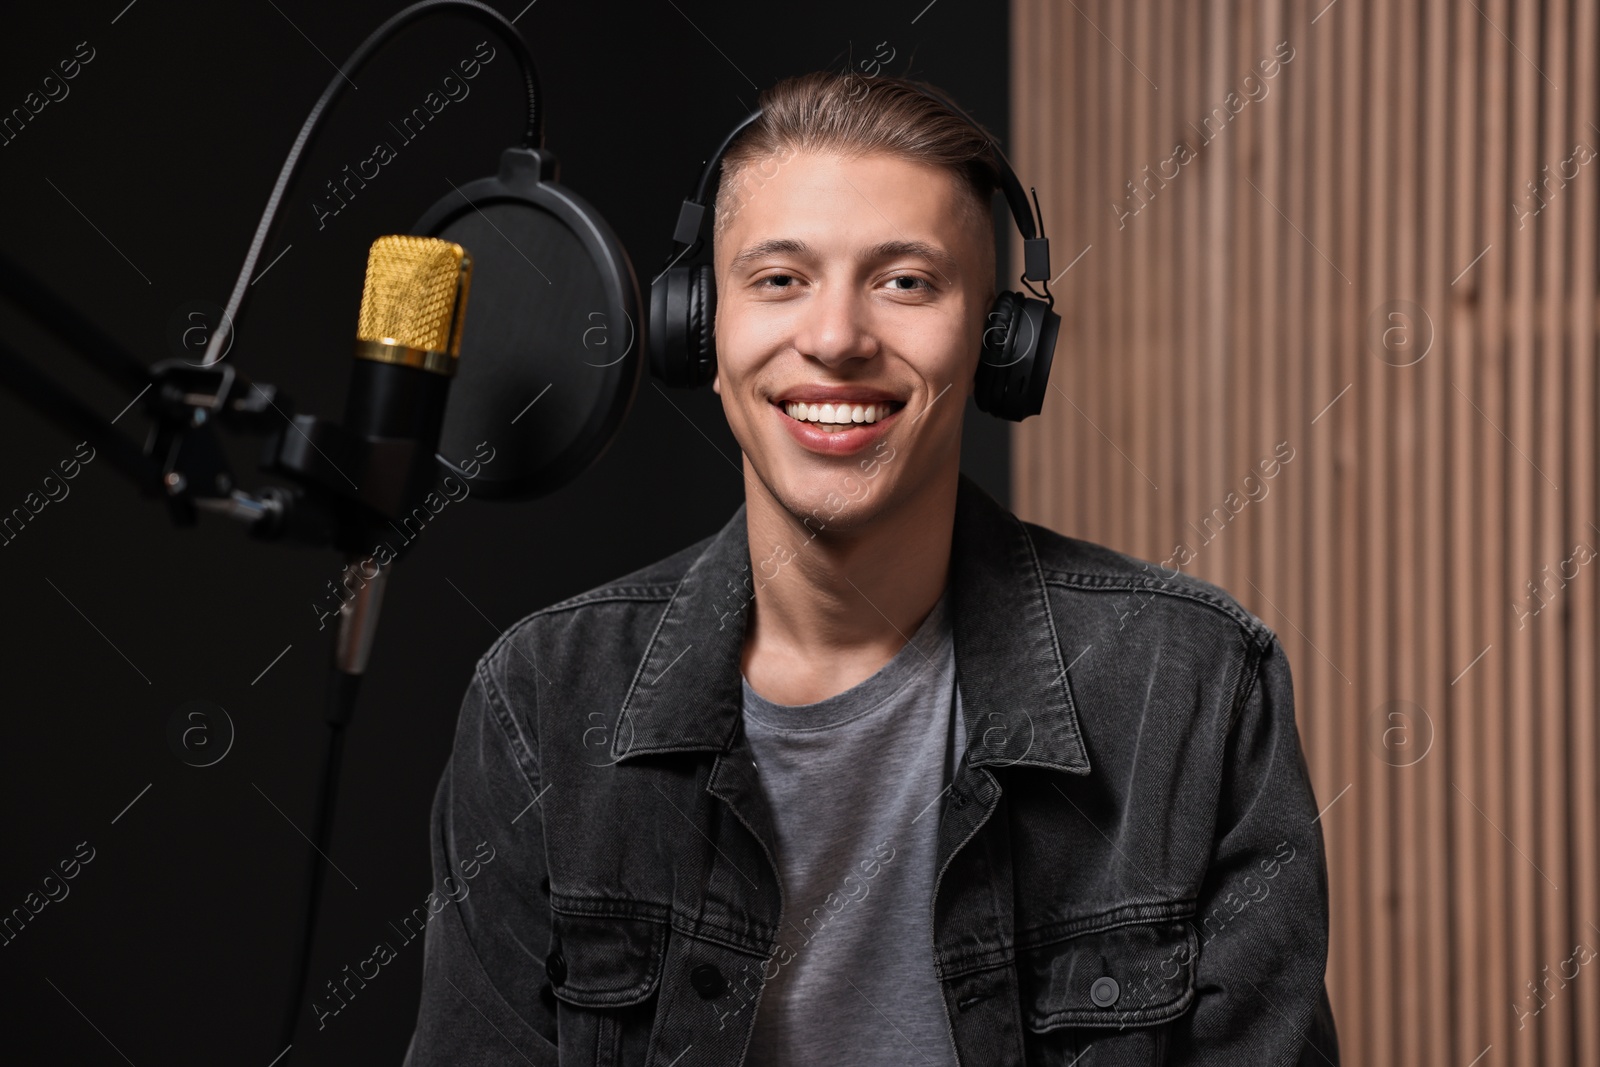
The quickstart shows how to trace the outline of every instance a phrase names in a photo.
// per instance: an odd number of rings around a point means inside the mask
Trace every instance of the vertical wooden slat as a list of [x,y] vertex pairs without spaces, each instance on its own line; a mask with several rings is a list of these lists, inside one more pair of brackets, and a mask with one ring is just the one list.
[[[1076,50],[1072,20],[1061,17],[1053,5],[1015,6],[1011,21],[1012,86],[1011,93],[1012,161],[1025,188],[1037,188],[1046,232],[1053,239],[1053,257],[1080,234],[1084,220],[1075,212],[1060,207],[1077,203],[1084,154],[1076,151],[1069,138],[1060,136],[1060,116],[1081,105],[1080,88],[1074,77],[1078,65],[1053,61],[1058,49],[1070,55]],[[1062,320],[1051,376],[1053,387],[1044,398],[1041,418],[1020,424],[1012,461],[1014,484],[1040,487],[1034,506],[1055,513],[1083,489],[1073,475],[1082,459],[1070,436],[1070,413],[1061,411],[1060,394],[1074,392],[1092,352],[1083,335],[1084,316],[1070,274],[1056,291],[1056,310]],[[1010,263],[1002,265],[1003,288],[1017,288],[1024,261],[1020,240],[1013,240]]]
[[[1145,172],[1156,139],[1152,134],[1153,97],[1159,90],[1159,84],[1152,85],[1153,51],[1149,46],[1153,29],[1150,4],[1119,5],[1124,16],[1118,39],[1130,58],[1124,66],[1130,105],[1125,173],[1150,201],[1123,239],[1129,243],[1125,262],[1129,265],[1127,299],[1120,303],[1128,313],[1129,325],[1123,363],[1126,373],[1123,395],[1131,395],[1139,382],[1150,380],[1154,372],[1152,316],[1146,309],[1156,306],[1153,278],[1152,237],[1159,220],[1170,208],[1157,180],[1150,179]],[[1124,414],[1126,422],[1113,438],[1128,458],[1117,457],[1125,466],[1110,468],[1113,477],[1133,466],[1132,477],[1117,477],[1128,490],[1127,511],[1119,517],[1119,530],[1151,531],[1150,484],[1153,426],[1151,406],[1112,404],[1107,408]]]
[[1184,459],[1179,521],[1175,529],[1173,551],[1180,543],[1190,550],[1179,554],[1173,565],[1182,565],[1196,545],[1190,525],[1200,514],[1208,470],[1206,444],[1209,429],[1211,368],[1207,362],[1210,345],[1208,265],[1211,254],[1207,207],[1210,184],[1207,172],[1191,155],[1198,149],[1190,123],[1194,108],[1191,102],[1203,98],[1207,76],[1207,33],[1210,21],[1206,2],[1182,6],[1185,34],[1185,74],[1182,99],[1186,113],[1175,135],[1185,143],[1187,163],[1181,164],[1183,184],[1180,192],[1183,234],[1184,351],[1181,360],[1185,400],[1179,415]]
[[[1129,445],[1134,405],[1115,403],[1115,397],[1130,395],[1136,381],[1130,367],[1135,306],[1126,296],[1136,285],[1133,238],[1141,226],[1148,226],[1150,208],[1144,206],[1117,243],[1114,257],[1116,294],[1105,308],[1109,311],[1114,373],[1102,376],[1094,408],[1089,414],[1104,430],[1098,445],[1104,511],[1099,521],[1107,536],[1119,536],[1127,527],[1130,496],[1136,492],[1137,473],[1128,469],[1124,455]],[[1130,131],[1141,90],[1134,84],[1139,78],[1126,56],[1126,44],[1131,36],[1131,6],[1118,0],[1109,0],[1100,7],[1101,24],[1116,46],[1116,57],[1108,57],[1108,108],[1115,119],[1110,138],[1111,181],[1121,190],[1130,189],[1133,153]]]
[[[1509,237],[1511,298],[1510,345],[1507,380],[1508,410],[1503,426],[1506,454],[1509,553],[1514,584],[1532,580],[1538,571],[1536,472],[1531,459],[1536,426],[1535,272],[1539,218]],[[1532,646],[1508,633],[1505,645],[1511,670],[1508,707],[1529,708],[1531,713],[1505,717],[1509,730],[1510,819],[1502,826],[1514,850],[1510,858],[1511,886],[1512,977],[1518,985],[1537,982],[1540,956],[1539,915],[1536,902],[1543,873],[1536,869],[1537,777],[1517,770],[1534,767],[1537,756],[1536,667]],[[1535,9],[1525,4],[1515,4],[1509,21],[1499,24],[1515,45],[1510,61],[1512,122],[1511,178],[1518,186],[1538,173],[1538,108],[1542,97],[1539,71],[1524,56],[1538,53]],[[1517,1033],[1516,1048],[1531,1062],[1542,1062],[1547,1029],[1536,1022]]]
[[[1063,214],[1060,203],[1077,204],[1085,194],[1083,154],[1070,139],[1058,135],[1067,124],[1063,119],[1081,106],[1081,73],[1055,61],[1051,51],[1052,42],[1061,41],[1066,49],[1077,48],[1078,19],[1075,13],[1050,4],[1039,7],[1032,41],[1037,69],[1046,71],[1047,106],[1040,109],[1049,140],[1044,146],[1056,166],[1054,175],[1038,174],[1038,183],[1060,183],[1062,197],[1049,207],[1054,214],[1046,217],[1047,232],[1059,234],[1052,248],[1068,249],[1080,240],[1087,221],[1075,210]],[[1083,276],[1070,273],[1060,279],[1056,306],[1064,321],[1066,367],[1061,379],[1074,394],[1081,392],[1083,380],[1094,363],[1094,350],[1085,344],[1081,295]],[[1062,411],[1058,394],[1045,397],[1046,410],[1059,412],[1047,430],[1056,445],[1048,462],[1055,478],[1053,489],[1068,501],[1081,492],[1081,454],[1074,446],[1072,412]],[[1060,261],[1061,252],[1055,251],[1051,270],[1058,271],[1071,261]],[[1022,270],[1022,248],[1018,241],[1014,279]]]
[[[1307,346],[1304,359],[1284,358],[1303,343],[1298,317],[1311,315],[1307,290],[1309,266],[1305,258],[1286,249],[1281,269],[1283,291],[1275,306],[1269,364],[1280,368],[1284,385],[1269,400],[1274,413],[1272,433],[1262,438],[1256,462],[1272,458],[1280,440],[1297,450],[1298,468],[1292,463],[1281,468],[1277,477],[1267,480],[1258,468],[1255,476],[1262,481],[1264,514],[1274,519],[1264,538],[1273,555],[1277,587],[1283,591],[1282,603],[1297,625],[1288,629],[1295,684],[1302,694],[1295,712],[1306,743],[1309,768],[1317,795],[1331,797],[1337,790],[1327,767],[1329,748],[1315,740],[1328,731],[1327,705],[1315,699],[1310,660],[1315,654],[1302,637],[1314,602],[1310,586],[1314,569],[1303,566],[1310,543],[1307,536],[1308,446],[1308,389],[1314,357]],[[1284,146],[1286,154],[1277,169],[1283,207],[1314,243],[1320,240],[1309,194],[1309,168],[1299,162],[1309,158],[1315,133],[1311,123],[1311,71],[1289,64],[1270,79],[1256,72],[1270,92],[1263,100],[1273,106],[1274,141]],[[1284,7],[1271,35],[1266,38],[1255,59],[1270,59],[1279,41],[1306,43],[1310,13],[1301,4]]]
[[[1553,995],[1537,1019],[1546,1062],[1572,1062],[1572,996],[1559,971],[1572,946],[1563,895],[1571,886],[1565,872],[1567,809],[1564,753],[1571,734],[1562,684],[1563,647],[1558,632],[1571,584],[1553,592],[1553,610],[1540,614],[1540,625],[1522,636],[1535,677],[1531,695],[1539,772],[1535,834],[1527,844],[1543,872],[1534,886],[1537,897],[1528,903],[1538,918],[1535,981],[1554,976]],[[1532,484],[1537,500],[1535,573],[1551,572],[1561,582],[1560,568],[1573,543],[1563,525],[1559,485],[1570,481],[1561,452],[1562,422],[1553,416],[1562,407],[1565,353],[1559,332],[1563,308],[1563,287],[1550,281],[1560,278],[1566,257],[1574,186],[1561,187],[1560,177],[1531,234],[1540,271],[1536,288],[1538,390],[1529,451],[1542,474]],[[1535,177],[1556,171],[1571,145],[1568,110],[1561,86],[1571,84],[1565,56],[1567,0],[1547,0],[1543,14],[1542,47],[1539,20],[1529,20],[1530,55],[1536,56],[1540,71],[1533,83],[1544,136]]]
[[[1307,568],[1311,584],[1311,609],[1306,628],[1320,644],[1337,635],[1338,605],[1346,584],[1338,569],[1339,548],[1347,539],[1336,535],[1335,510],[1342,467],[1337,463],[1339,443],[1330,430],[1338,421],[1325,412],[1347,385],[1337,354],[1346,350],[1340,336],[1346,317],[1338,313],[1339,301],[1347,288],[1326,257],[1302,255],[1309,283],[1311,337],[1297,339],[1308,345],[1310,390],[1300,406],[1302,428],[1294,462],[1305,464],[1307,534],[1305,560],[1322,561]],[[1338,175],[1340,116],[1339,84],[1343,58],[1336,24],[1307,11],[1303,31],[1289,42],[1295,50],[1293,64],[1306,64],[1295,73],[1314,107],[1314,142],[1304,177],[1316,220],[1312,232],[1315,246],[1343,259],[1341,198],[1327,185],[1330,176]],[[1346,1058],[1351,1058],[1358,1029],[1360,927],[1337,902],[1349,899],[1353,865],[1338,862],[1354,840],[1347,808],[1320,820],[1330,867],[1330,894],[1333,902],[1327,980]],[[1297,699],[1318,708],[1317,729],[1305,740],[1309,759],[1331,769],[1315,780],[1319,798],[1326,806],[1353,784],[1356,770],[1348,728],[1336,733],[1337,710],[1348,705],[1344,682],[1317,653],[1303,654],[1295,674],[1310,684],[1298,688]]]
[[[1396,509],[1392,534],[1376,523],[1379,536],[1391,536],[1396,544],[1382,551],[1394,583],[1387,588],[1389,632],[1413,635],[1414,649],[1400,654],[1382,630],[1377,633],[1386,646],[1385,683],[1376,703],[1404,700],[1402,744],[1386,749],[1394,763],[1389,775],[1396,818],[1390,838],[1395,859],[1391,888],[1398,905],[1395,917],[1394,961],[1397,1063],[1422,1065],[1425,1030],[1421,1025],[1429,986],[1423,964],[1427,933],[1422,918],[1431,889],[1425,882],[1422,856],[1426,829],[1420,818],[1419,776],[1426,772],[1413,761],[1434,710],[1421,704],[1421,663],[1425,662],[1427,634],[1419,627],[1419,571],[1425,549],[1420,540],[1426,502],[1418,500],[1419,414],[1417,377],[1428,369],[1420,365],[1394,366],[1379,360],[1373,365],[1376,393],[1365,398],[1369,403],[1381,395],[1389,408],[1383,420],[1390,438],[1374,479],[1385,484]],[[1375,104],[1390,113],[1389,164],[1379,172],[1372,192],[1385,200],[1384,255],[1392,270],[1370,307],[1399,298],[1415,301],[1423,294],[1412,286],[1417,276],[1417,225],[1419,206],[1419,151],[1423,135],[1418,98],[1419,54],[1416,3],[1392,5],[1393,69],[1392,98],[1375,97]],[[1405,344],[1390,351],[1388,358],[1403,365],[1413,359],[1427,329],[1425,308],[1422,316],[1403,313]],[[1399,559],[1416,561],[1417,566],[1397,566]],[[1410,714],[1412,704],[1422,706],[1421,714]]]
[[[1227,230],[1230,211],[1233,170],[1225,146],[1210,145],[1203,117],[1196,133],[1200,158],[1195,164],[1198,178],[1205,183],[1207,216],[1204,317],[1207,339],[1201,358],[1206,369],[1201,440],[1206,462],[1200,488],[1200,509],[1191,521],[1198,524],[1196,550],[1206,558],[1199,572],[1217,575],[1217,582],[1227,584],[1226,556],[1205,542],[1204,515],[1217,499],[1217,490],[1224,480],[1229,413],[1227,402],[1229,379],[1227,356],[1231,349],[1227,310],[1231,268]],[[1225,0],[1212,0],[1207,14],[1204,91],[1194,110],[1204,116],[1212,101],[1220,102],[1227,89],[1229,50],[1229,8]]]
[[[1353,986],[1343,1004],[1349,1022],[1347,1047],[1356,1063],[1374,1063],[1373,1006],[1382,996],[1372,969],[1370,944],[1377,939],[1367,920],[1373,911],[1365,898],[1366,848],[1372,817],[1371,780],[1383,770],[1374,764],[1367,724],[1370,709],[1355,679],[1347,679],[1344,701],[1350,719],[1359,725],[1342,737],[1342,755],[1353,776],[1341,821],[1347,825],[1346,846],[1335,858],[1344,912],[1349,918],[1348,935],[1356,939],[1350,976]],[[1339,235],[1336,274],[1342,275],[1361,263],[1363,100],[1368,72],[1364,5],[1341,3],[1341,9],[1322,12],[1329,37],[1338,32],[1340,61],[1339,148]],[[1335,516],[1361,515],[1360,410],[1365,398],[1357,371],[1369,358],[1360,295],[1353,278],[1338,278],[1338,350],[1340,390],[1324,417],[1328,419],[1325,436],[1340,455]],[[1359,531],[1346,521],[1335,552],[1341,589],[1351,596],[1362,573]],[[1344,610],[1340,615],[1333,655],[1358,674],[1363,623],[1356,611]]]
[[[1422,803],[1415,815],[1424,856],[1419,902],[1426,941],[1420,964],[1423,976],[1458,974],[1452,924],[1454,896],[1437,888],[1450,884],[1449,839],[1444,815],[1452,801],[1448,777],[1455,772],[1451,749],[1439,737],[1453,719],[1446,694],[1450,657],[1447,569],[1447,449],[1439,445],[1448,439],[1448,371],[1441,334],[1448,326],[1448,286],[1454,274],[1448,255],[1450,231],[1448,202],[1436,192],[1448,188],[1450,117],[1450,8],[1445,0],[1429,0],[1422,24],[1420,56],[1425,77],[1420,93],[1425,159],[1420,185],[1423,232],[1420,289],[1422,306],[1427,310],[1430,348],[1415,369],[1424,398],[1417,434],[1421,457],[1418,496],[1426,501],[1419,550],[1423,580],[1422,611],[1417,623],[1427,642],[1417,681],[1420,703],[1428,712],[1428,735],[1413,742],[1430,746],[1427,754],[1415,766]],[[1469,1060],[1454,1045],[1452,991],[1447,983],[1426,980],[1421,1051],[1430,1067],[1444,1067]]]
[[[1284,435],[1286,423],[1281,384],[1284,377],[1279,316],[1288,294],[1283,273],[1284,247],[1275,237],[1284,214],[1292,210],[1284,185],[1284,153],[1278,150],[1288,133],[1283,121],[1285,100],[1266,91],[1255,63],[1283,36],[1282,5],[1275,0],[1255,0],[1253,25],[1241,45],[1235,85],[1246,105],[1235,123],[1245,157],[1254,161],[1252,179],[1261,191],[1250,190],[1255,269],[1259,282],[1253,289],[1253,339],[1244,349],[1252,358],[1243,393],[1249,397],[1240,434],[1245,453],[1242,463],[1231,473],[1230,488],[1240,494],[1243,510],[1230,525],[1229,536],[1237,539],[1242,553],[1240,573],[1255,573],[1252,581],[1271,594],[1274,604],[1272,624],[1285,635],[1298,663],[1300,648],[1295,628],[1300,624],[1300,607],[1286,583],[1282,562],[1286,538],[1284,509],[1267,496],[1251,501],[1251,486],[1267,487],[1255,466]],[[1259,99],[1252,99],[1250,86],[1257,86]]]
[[[1175,368],[1183,402],[1175,405],[1174,421],[1177,437],[1179,483],[1174,494],[1177,511],[1165,559],[1172,555],[1174,568],[1184,566],[1188,552],[1177,552],[1180,544],[1192,549],[1194,540],[1187,524],[1198,514],[1201,485],[1205,474],[1204,457],[1196,442],[1203,438],[1205,381],[1204,352],[1207,347],[1203,310],[1206,296],[1205,279],[1204,180],[1196,161],[1183,162],[1194,149],[1194,138],[1188,123],[1194,100],[1201,98],[1205,74],[1205,5],[1195,3],[1181,5],[1173,15],[1180,28],[1181,78],[1173,80],[1179,115],[1173,127],[1174,157],[1179,167],[1175,213],[1180,225],[1179,255],[1174,258],[1181,266],[1177,283],[1181,320],[1176,342]],[[1179,156],[1175,149],[1181,141],[1186,151]]]
[[[1066,42],[1054,42],[1042,28],[1047,9],[1027,3],[1012,6],[1009,28],[1010,82],[1008,89],[1010,141],[1006,154],[1025,184],[1043,185],[1046,171],[1055,171],[1058,164],[1057,151],[1064,138],[1041,135],[1040,125],[1057,106],[1059,98],[1046,81],[1034,55],[1053,46],[1065,46]],[[1048,465],[1058,450],[1053,445],[1053,426],[1043,426],[1037,418],[1032,425],[1024,423],[1014,438],[1011,471],[1013,485],[1035,485],[1039,491],[1038,505],[1053,510],[1059,481]],[[1057,307],[1064,317],[1052,372],[1057,381],[1068,375],[1073,346],[1065,308]],[[1021,258],[1014,238],[1008,262],[997,262],[997,273],[1009,281],[1011,269]],[[1052,413],[1051,397],[1046,397],[1041,414]],[[1052,206],[1056,202],[1041,195],[1041,205]],[[1042,449],[1035,437],[1044,438]]]
[[[1580,943],[1600,952],[1600,733],[1596,723],[1597,662],[1600,658],[1600,603],[1594,571],[1569,589],[1571,629],[1565,648],[1564,674],[1569,685],[1563,702],[1572,714],[1570,829],[1572,852],[1568,914],[1572,947]],[[1597,239],[1600,174],[1575,179],[1572,203],[1570,261],[1566,290],[1569,305],[1564,328],[1571,355],[1569,385],[1564,413],[1572,475],[1567,481],[1568,528],[1591,552],[1600,551],[1596,498],[1596,412],[1600,410],[1596,372],[1600,250]],[[1573,4],[1571,41],[1573,46],[1571,150],[1579,143],[1600,151],[1600,49],[1587,46],[1600,38],[1600,15],[1594,2]],[[1572,982],[1576,1064],[1600,1063],[1600,982]]]
[[[1112,506],[1104,487],[1102,441],[1096,420],[1101,414],[1101,392],[1120,357],[1107,312],[1114,298],[1112,281],[1118,260],[1112,249],[1121,236],[1108,220],[1107,209],[1113,202],[1121,203],[1123,192],[1114,176],[1119,163],[1112,137],[1120,125],[1121,112],[1112,71],[1122,59],[1108,50],[1090,45],[1080,49],[1090,87],[1087,114],[1103,115],[1109,129],[1101,128],[1092,142],[1094,148],[1085,152],[1091,163],[1091,224],[1087,231],[1100,237],[1088,287],[1092,371],[1087,364],[1080,394],[1073,397],[1069,416],[1075,427],[1084,498],[1074,503],[1079,519],[1078,529],[1096,531],[1105,529],[1104,513]],[[1108,2],[1080,3],[1082,19],[1094,21],[1079,33],[1085,40],[1105,16]]]
[[[1239,249],[1243,254],[1230,256],[1226,309],[1227,358],[1223,364],[1226,421],[1223,439],[1223,466],[1215,473],[1213,498],[1218,505],[1225,505],[1227,493],[1234,490],[1240,469],[1249,461],[1246,428],[1251,414],[1249,399],[1253,378],[1253,291],[1260,278],[1251,233],[1257,211],[1265,207],[1250,183],[1256,180],[1251,156],[1253,123],[1224,121],[1221,131],[1211,135],[1216,160],[1227,160],[1226,181],[1229,205],[1225,250]],[[1226,114],[1226,93],[1236,93],[1240,69],[1248,62],[1248,49],[1255,41],[1254,27],[1257,12],[1249,0],[1232,5],[1219,72],[1224,91],[1215,98]],[[1230,522],[1215,537],[1215,555],[1210,561],[1225,581],[1241,584],[1237,579],[1248,556],[1243,532]]]
[[[1161,161],[1169,158],[1177,139],[1184,70],[1180,63],[1181,12],[1161,12],[1155,23],[1160,48],[1155,54],[1155,69],[1167,88],[1157,94],[1149,167],[1162,181],[1163,209],[1154,219],[1151,253],[1155,261],[1155,290],[1152,295],[1158,331],[1150,373],[1154,375],[1175,374],[1184,354],[1181,327],[1180,266],[1181,172],[1167,181]],[[1151,475],[1162,489],[1149,491],[1154,509],[1146,534],[1151,557],[1158,562],[1168,558],[1173,547],[1172,532],[1177,528],[1181,490],[1181,461],[1177,450],[1179,435],[1176,425],[1181,406],[1177,389],[1160,389],[1150,398],[1154,419]]]
[[[1447,371],[1448,452],[1451,457],[1450,484],[1450,643],[1446,658],[1451,714],[1440,724],[1440,742],[1449,751],[1452,776],[1443,812],[1453,852],[1451,884],[1458,887],[1452,935],[1459,946],[1456,973],[1487,975],[1491,964],[1486,925],[1492,893],[1486,892],[1483,844],[1488,827],[1461,797],[1484,797],[1484,736],[1494,708],[1482,698],[1481,673],[1457,677],[1488,643],[1486,614],[1495,608],[1483,591],[1477,561],[1482,555],[1481,480],[1474,443],[1481,438],[1481,418],[1458,390],[1476,394],[1473,372],[1484,344],[1479,316],[1482,273],[1473,262],[1489,241],[1479,208],[1479,173],[1486,171],[1485,144],[1479,136],[1478,87],[1484,75],[1477,56],[1480,19],[1474,11],[1456,16],[1453,27],[1454,87],[1452,165],[1449,172],[1452,237],[1448,262],[1451,273],[1449,317],[1442,323],[1440,361]],[[1488,981],[1470,982],[1457,998],[1455,1057],[1464,1063],[1490,1048],[1488,1013],[1506,1008],[1490,1002]]]
[[[1371,60],[1362,78],[1367,90],[1364,110],[1365,142],[1361,174],[1365,194],[1361,223],[1364,236],[1360,277],[1355,280],[1362,314],[1369,315],[1391,297],[1394,271],[1386,256],[1391,229],[1393,92],[1396,73],[1394,10],[1388,3],[1374,3],[1364,11],[1373,26],[1366,45]],[[1402,996],[1397,963],[1406,949],[1396,934],[1394,881],[1395,836],[1369,831],[1393,813],[1393,767],[1385,758],[1360,798],[1367,834],[1365,899],[1373,941],[1389,950],[1372,954],[1367,967],[1371,1032],[1365,1063],[1398,1063],[1396,1032],[1397,999]],[[1356,686],[1361,696],[1359,713],[1367,718],[1393,697],[1389,667],[1390,635],[1395,629],[1390,544],[1393,534],[1384,524],[1368,521],[1359,524],[1361,595],[1373,618],[1363,628]],[[1391,514],[1395,504],[1386,473],[1392,426],[1383,373],[1386,367],[1370,349],[1359,361],[1354,390],[1360,430],[1360,497],[1365,515]],[[1382,746],[1375,754],[1383,758],[1389,750]]]
[[[1511,1056],[1511,1004],[1522,991],[1512,974],[1511,900],[1508,861],[1512,857],[1501,829],[1508,813],[1506,765],[1507,744],[1504,709],[1514,706],[1509,698],[1506,641],[1507,633],[1499,612],[1521,591],[1510,577],[1508,523],[1495,520],[1492,509],[1505,506],[1504,442],[1492,428],[1504,424],[1507,309],[1505,290],[1509,254],[1505,207],[1509,202],[1507,173],[1510,159],[1507,61],[1510,51],[1501,33],[1479,30],[1484,73],[1478,105],[1483,133],[1481,214],[1484,220],[1485,247],[1477,267],[1483,312],[1475,383],[1466,391],[1477,418],[1471,421],[1481,456],[1475,510],[1485,534],[1481,548],[1484,619],[1482,657],[1461,675],[1484,699],[1482,746],[1483,793],[1461,799],[1457,813],[1477,828],[1486,858],[1483,869],[1488,896],[1483,916],[1491,953],[1483,977],[1487,992],[1488,1045]],[[1485,6],[1485,23],[1496,28],[1507,24],[1505,0],[1493,0]]]

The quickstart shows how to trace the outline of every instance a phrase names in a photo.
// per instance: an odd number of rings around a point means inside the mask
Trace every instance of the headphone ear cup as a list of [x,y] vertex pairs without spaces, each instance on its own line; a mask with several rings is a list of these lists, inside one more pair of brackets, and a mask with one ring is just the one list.
[[1045,302],[1014,291],[1005,291],[998,295],[986,321],[973,397],[980,410],[1014,422],[1040,412],[1059,330],[1060,318]]
[[669,386],[681,386],[678,368],[681,360],[674,358],[674,353],[681,350],[681,326],[675,329],[675,317],[672,313],[674,305],[678,303],[675,297],[682,285],[682,268],[675,266],[664,271],[651,283],[649,320],[645,338],[648,364],[652,375]]
[[714,332],[716,297],[712,265],[703,264],[693,268],[689,298],[689,323],[686,337],[690,376],[694,385],[709,384],[715,376],[715,357]]
[[646,343],[651,374],[671,387],[690,388],[708,383],[714,375],[714,353],[712,344],[715,298],[710,265],[672,266],[651,285],[649,326]]

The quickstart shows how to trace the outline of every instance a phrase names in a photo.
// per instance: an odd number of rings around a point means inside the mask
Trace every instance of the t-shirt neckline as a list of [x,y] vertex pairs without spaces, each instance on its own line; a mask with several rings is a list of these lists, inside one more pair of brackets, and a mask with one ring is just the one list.
[[778,704],[760,695],[741,674],[741,681],[745,715],[763,728],[788,731],[820,730],[838,726],[867,714],[881,706],[918,672],[943,670],[953,637],[948,620],[948,586],[909,641],[877,672],[843,692],[813,703],[794,705]]

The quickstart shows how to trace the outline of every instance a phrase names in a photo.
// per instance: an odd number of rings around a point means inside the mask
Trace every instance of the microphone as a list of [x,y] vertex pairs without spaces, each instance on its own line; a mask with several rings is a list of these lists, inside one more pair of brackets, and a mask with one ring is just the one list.
[[[314,419],[306,421],[294,446],[279,452],[279,467],[306,476],[322,498],[327,488],[338,489],[335,507],[343,517],[335,541],[361,579],[360,587],[339,608],[339,627],[324,716],[330,732],[317,796],[314,849],[307,872],[303,925],[292,968],[292,990],[283,1020],[282,1039],[291,1048],[307,981],[325,874],[323,860],[331,843],[345,733],[372,648],[390,557],[362,558],[359,547],[372,544],[378,525],[398,516],[429,489],[438,473],[437,449],[451,383],[456,371],[473,260],[461,244],[432,237],[392,235],[378,238],[370,247],[343,425],[333,427]],[[349,494],[333,484],[332,472],[352,484]],[[322,440],[343,464],[329,457],[313,438]],[[360,565],[377,561],[377,572],[369,577]]]
[[[357,478],[360,494],[364,499],[413,503],[431,488],[439,468],[435,455],[446,410],[451,381],[456,372],[473,260],[460,243],[429,237],[394,235],[379,237],[370,248],[358,321],[355,361],[348,389],[343,427],[350,443],[375,446],[356,451],[366,459]],[[388,572],[381,563],[372,579],[358,569],[363,584],[341,607],[335,662],[340,672],[360,675],[367,666]],[[374,562],[360,555],[358,546],[346,545],[348,568]],[[359,545],[372,545],[372,538],[363,533]]]

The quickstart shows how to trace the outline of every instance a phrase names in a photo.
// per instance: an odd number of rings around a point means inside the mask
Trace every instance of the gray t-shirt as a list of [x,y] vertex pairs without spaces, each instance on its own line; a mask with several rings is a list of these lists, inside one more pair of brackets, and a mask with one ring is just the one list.
[[898,1063],[955,1067],[956,1059],[941,991],[934,971],[931,914],[939,820],[965,743],[946,592],[905,646],[879,672],[841,694],[807,705],[774,705],[743,682],[743,718],[759,779],[774,813],[785,908],[776,954],[765,970],[777,967],[759,1002],[746,1063],[754,1067],[852,1067]]

